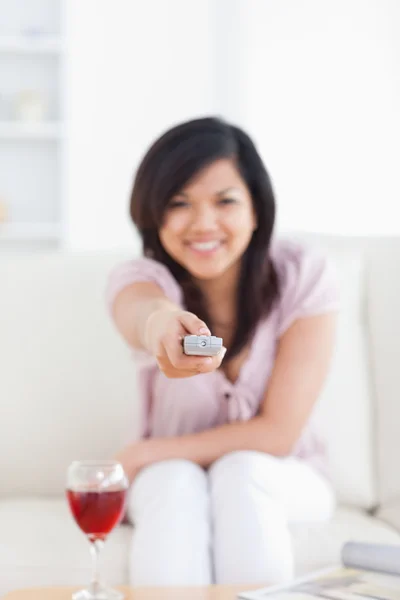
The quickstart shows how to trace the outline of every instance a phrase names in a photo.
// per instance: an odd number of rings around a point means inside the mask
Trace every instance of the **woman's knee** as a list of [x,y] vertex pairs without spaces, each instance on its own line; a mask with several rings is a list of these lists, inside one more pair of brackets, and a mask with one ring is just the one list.
[[225,455],[219,459],[210,467],[209,472],[211,491],[213,495],[221,493],[225,495],[242,491],[255,486],[260,489],[265,486],[267,465],[271,459],[275,458],[264,453],[253,451],[236,451]]
[[131,520],[136,520],[146,508],[155,511],[189,507],[194,511],[197,507],[204,511],[208,503],[208,482],[204,470],[198,465],[190,461],[178,459],[161,461],[153,464],[140,471],[132,484],[129,496],[129,506],[128,513]]
[[243,503],[244,501],[252,503],[268,498],[278,503],[282,508],[289,522],[316,520],[321,521],[330,520],[335,508],[335,496],[331,487],[324,477],[307,464],[294,457],[280,458],[264,453],[253,451],[240,451],[225,455],[214,464],[210,470],[210,479],[211,497],[214,507],[227,499]]
[[285,512],[279,502],[272,498],[264,484],[270,457],[257,452],[247,451],[228,454],[217,461],[210,470],[210,482],[214,536],[215,575],[217,583],[245,584],[246,581],[260,585],[267,580],[276,583],[290,579],[293,573],[293,559],[290,534]]
[[210,518],[208,494],[208,482],[204,470],[194,463],[183,460],[168,460],[151,465],[139,473],[132,486],[130,501],[130,518],[134,526],[131,544],[130,561],[130,583],[137,586],[208,585],[211,581],[210,552]]

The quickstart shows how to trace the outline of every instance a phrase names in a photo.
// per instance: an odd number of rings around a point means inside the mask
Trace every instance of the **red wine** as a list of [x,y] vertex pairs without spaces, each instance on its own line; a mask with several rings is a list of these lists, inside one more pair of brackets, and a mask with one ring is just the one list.
[[67,496],[70,507],[75,520],[82,531],[88,535],[90,540],[104,539],[118,523],[122,517],[124,512],[127,490],[106,491],[98,492],[92,491],[88,492],[68,490]]

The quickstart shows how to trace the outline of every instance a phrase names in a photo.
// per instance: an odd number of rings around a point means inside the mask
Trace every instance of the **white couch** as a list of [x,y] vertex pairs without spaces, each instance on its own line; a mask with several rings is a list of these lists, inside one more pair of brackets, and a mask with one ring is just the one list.
[[[107,253],[63,254],[46,252],[28,255],[3,253],[0,257],[0,361],[1,367],[0,474],[0,595],[11,589],[36,585],[87,583],[90,573],[90,560],[87,542],[71,519],[64,497],[64,479],[67,466],[72,459],[109,457],[137,426],[136,412],[135,371],[129,350],[118,336],[108,317],[104,302],[104,286],[110,266],[127,256]],[[303,525],[292,528],[298,574],[337,562],[342,543],[349,539],[368,540],[391,543],[400,542],[400,471],[397,464],[397,454],[400,450],[400,369],[398,347],[400,335],[400,240],[363,240],[309,236],[312,242],[323,246],[336,264],[342,288],[342,308],[336,352],[330,376],[315,415],[328,439],[334,480],[340,504],[333,522],[323,525]],[[123,524],[110,537],[104,550],[102,565],[105,578],[113,584],[128,583],[128,568],[131,527]]]

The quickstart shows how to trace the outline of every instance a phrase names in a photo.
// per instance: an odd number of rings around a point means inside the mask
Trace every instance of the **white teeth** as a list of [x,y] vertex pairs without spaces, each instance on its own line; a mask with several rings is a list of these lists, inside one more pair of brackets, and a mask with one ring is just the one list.
[[221,242],[217,241],[209,241],[211,242],[196,243],[192,243],[191,246],[194,249],[200,251],[209,251],[213,250],[219,246]]

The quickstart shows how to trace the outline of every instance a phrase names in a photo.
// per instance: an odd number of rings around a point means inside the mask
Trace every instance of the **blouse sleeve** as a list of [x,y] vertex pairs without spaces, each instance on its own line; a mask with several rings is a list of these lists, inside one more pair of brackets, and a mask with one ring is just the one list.
[[182,305],[182,292],[178,283],[167,268],[162,264],[150,258],[139,258],[119,264],[111,272],[108,279],[106,289],[106,299],[110,312],[117,296],[124,288],[133,283],[140,282],[151,282],[157,284],[163,292],[170,300],[178,305]]
[[[151,282],[157,284],[168,298],[178,306],[182,306],[182,292],[178,283],[167,268],[160,263],[152,259],[146,258],[140,258],[121,263],[112,270],[109,276],[106,286],[106,301],[111,317],[114,302],[118,294],[126,287],[135,282]],[[157,363],[155,360],[147,351],[134,348],[132,348],[132,357],[139,368],[153,366]]]
[[303,246],[297,243],[292,243],[283,248],[279,257],[277,268],[281,286],[278,334],[282,335],[295,320],[304,317],[323,314],[338,311],[340,303],[338,280],[332,263],[323,255],[313,249]]

